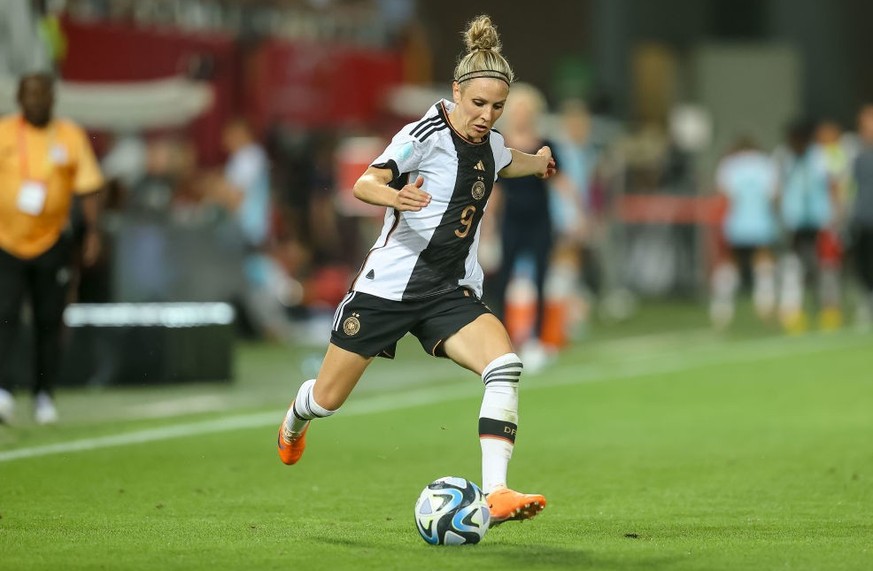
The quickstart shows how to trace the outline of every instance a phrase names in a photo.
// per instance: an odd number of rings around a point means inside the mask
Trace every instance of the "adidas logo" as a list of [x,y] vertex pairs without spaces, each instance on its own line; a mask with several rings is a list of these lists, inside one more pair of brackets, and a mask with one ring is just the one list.
[[486,170],[482,160],[479,160],[477,164],[474,166],[474,170],[484,171]]
[[375,278],[375,274],[373,269],[371,269],[366,275],[365,277],[368,279],[372,280]]

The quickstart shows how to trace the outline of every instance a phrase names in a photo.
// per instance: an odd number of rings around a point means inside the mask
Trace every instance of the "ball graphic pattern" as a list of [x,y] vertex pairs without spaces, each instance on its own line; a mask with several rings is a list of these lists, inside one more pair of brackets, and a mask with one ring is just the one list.
[[441,478],[427,485],[421,493],[415,505],[415,520],[417,528],[423,540],[432,545],[451,545],[474,544],[480,541],[488,529],[490,521],[490,514],[484,494],[476,484],[464,478],[451,476]]

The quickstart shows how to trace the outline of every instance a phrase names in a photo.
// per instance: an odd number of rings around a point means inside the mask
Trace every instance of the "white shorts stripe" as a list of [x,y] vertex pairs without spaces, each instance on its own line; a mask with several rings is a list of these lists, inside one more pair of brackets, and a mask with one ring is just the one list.
[[340,322],[341,318],[344,308],[354,297],[357,292],[355,291],[351,291],[345,296],[337,308],[335,314],[333,323],[332,330],[337,331],[339,330]]

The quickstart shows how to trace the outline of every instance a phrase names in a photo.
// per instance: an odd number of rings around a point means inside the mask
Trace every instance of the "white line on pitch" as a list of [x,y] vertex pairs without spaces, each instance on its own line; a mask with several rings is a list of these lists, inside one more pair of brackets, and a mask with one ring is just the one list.
[[[557,365],[546,372],[577,372],[571,379],[551,381],[542,376],[534,383],[525,384],[524,390],[534,390],[568,385],[617,380],[679,372],[719,363],[732,364],[752,362],[799,353],[809,354],[870,343],[870,338],[858,336],[837,338],[811,337],[804,338],[745,341],[730,344],[732,351],[704,352],[699,356],[685,352],[657,355],[647,362],[633,361],[625,365],[595,366],[575,364]],[[99,449],[250,428],[257,428],[277,424],[281,419],[282,413],[277,411],[231,416],[206,421],[194,422],[101,437],[90,438],[0,452],[0,463],[15,460]],[[343,416],[365,415],[466,398],[482,391],[477,382],[465,382],[398,393],[379,395],[351,402],[343,408]]]

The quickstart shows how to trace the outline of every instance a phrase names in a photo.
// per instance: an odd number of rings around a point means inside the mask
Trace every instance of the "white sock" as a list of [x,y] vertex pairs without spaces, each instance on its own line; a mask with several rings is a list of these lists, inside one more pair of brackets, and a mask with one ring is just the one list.
[[776,304],[776,271],[775,264],[769,260],[760,260],[754,266],[753,302],[756,310],[759,316],[765,317],[772,314]]
[[721,263],[715,269],[712,276],[712,297],[710,305],[710,317],[714,325],[720,328],[726,326],[732,321],[734,314],[734,300],[739,284],[739,275],[736,267],[731,263]]
[[284,422],[284,429],[286,437],[291,437],[300,435],[312,419],[317,418],[324,418],[330,416],[336,412],[336,410],[328,410],[320,406],[314,399],[312,392],[315,383],[315,379],[311,379],[304,382],[299,389],[292,406],[286,414]]
[[485,387],[479,418],[479,431],[482,456],[482,491],[487,494],[497,488],[506,486],[508,466],[513,451],[518,421],[518,384],[523,366],[519,357],[512,352],[494,360],[484,370],[482,376]]
[[804,292],[803,277],[803,268],[800,260],[795,254],[791,253],[784,256],[781,261],[781,282],[780,313],[784,316],[790,316],[800,312],[802,308]]
[[819,296],[820,306],[824,308],[840,308],[841,289],[840,284],[840,268],[836,266],[822,264],[819,275]]

